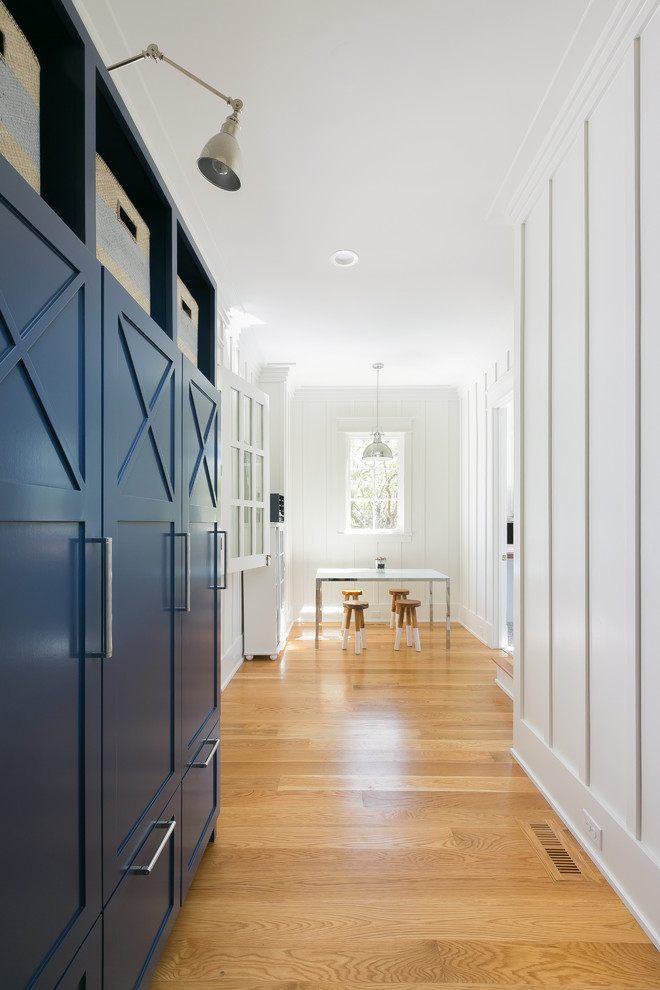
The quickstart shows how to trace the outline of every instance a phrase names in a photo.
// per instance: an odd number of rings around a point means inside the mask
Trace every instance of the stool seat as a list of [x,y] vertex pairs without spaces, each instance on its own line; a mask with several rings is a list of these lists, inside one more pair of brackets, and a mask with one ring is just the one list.
[[[350,600],[357,600],[359,595],[363,594],[363,589],[353,588],[343,589],[341,592],[344,597],[344,603]],[[341,630],[343,632],[345,627],[347,615],[346,611],[343,611],[342,615]]]
[[343,650],[347,649],[347,644],[351,619],[351,615],[354,615],[355,639],[355,654],[361,654],[361,648],[366,648],[366,636],[364,618],[364,612],[369,607],[369,603],[362,601],[355,601],[347,600],[344,604],[344,620],[342,646]]
[[363,590],[355,588],[351,588],[347,589],[343,589],[341,592],[345,600],[351,599],[356,600],[359,595],[363,594]]
[[412,599],[401,598],[396,602],[397,620],[397,624],[394,649],[399,651],[405,617],[407,646],[413,646],[413,636],[416,652],[421,652],[419,633],[416,609],[421,606],[421,601]]
[[409,593],[409,589],[399,588],[390,588],[389,593],[392,597],[392,603],[390,619],[390,628],[395,628],[396,612],[396,602],[401,598],[406,598]]

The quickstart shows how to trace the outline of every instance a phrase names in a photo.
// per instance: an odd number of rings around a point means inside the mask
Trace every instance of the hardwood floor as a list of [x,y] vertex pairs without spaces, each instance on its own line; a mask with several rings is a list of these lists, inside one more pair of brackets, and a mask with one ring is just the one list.
[[[327,625],[320,651],[314,652],[313,626],[295,626],[286,650],[277,661],[247,661],[222,695],[222,803],[217,842],[209,846],[151,985],[151,990],[365,990],[369,988],[503,988],[660,989],[660,955],[509,754],[512,728],[511,702],[495,684],[491,652],[459,627],[452,628],[452,650],[444,650],[444,629],[421,626],[422,654],[406,647],[393,651],[393,633],[386,625],[367,625],[368,649],[359,656],[341,649],[339,630]],[[559,839],[578,873],[562,873],[563,853],[547,855]],[[549,823],[550,842],[539,843],[534,836]]]

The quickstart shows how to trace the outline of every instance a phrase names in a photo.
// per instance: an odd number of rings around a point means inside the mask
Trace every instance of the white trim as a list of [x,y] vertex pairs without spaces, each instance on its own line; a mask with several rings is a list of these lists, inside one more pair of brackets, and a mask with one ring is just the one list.
[[[375,426],[375,417],[371,415],[356,417],[341,417],[336,420],[337,429],[339,433],[368,434],[373,434]],[[411,433],[415,427],[415,419],[393,416],[385,417],[381,416],[379,424],[381,433]]]
[[513,678],[499,667],[495,679],[495,684],[513,701],[513,689],[512,691]]
[[[385,400],[399,401],[414,394],[415,401],[443,401],[448,403],[456,401],[458,394],[457,388],[453,386],[440,386],[436,388],[420,387],[390,388],[380,386],[379,393],[381,402]],[[332,387],[326,387],[298,386],[293,390],[294,398],[305,400],[325,400],[336,401],[338,395],[349,392],[353,400],[374,402],[374,416],[375,414],[375,388],[359,388],[342,386]]]
[[[660,902],[660,863],[611,812],[595,798],[593,794],[526,723],[518,723],[511,754],[543,796],[547,800],[654,944],[660,951],[660,930],[656,929],[650,919],[657,916]],[[582,809],[586,809],[603,829],[603,852],[590,845],[582,828]]]
[[221,664],[221,692],[223,692],[242,665],[244,661],[243,650],[243,637],[241,632],[236,638],[227,651],[222,655]]
[[400,524],[398,528],[388,530],[360,529],[350,527],[350,440],[358,436],[368,441],[371,431],[367,429],[343,430],[337,431],[343,436],[342,453],[344,469],[343,476],[344,480],[342,496],[343,516],[343,526],[338,527],[338,533],[352,537],[364,538],[368,536],[378,541],[395,539],[399,542],[409,542],[412,538],[412,532],[409,523],[411,500],[410,458],[411,452],[411,431],[386,429],[381,425],[383,438],[391,437],[399,441],[398,467],[397,514]]
[[[590,4],[568,49],[567,54],[521,147],[487,215],[487,221],[493,223],[520,223],[527,216],[541,185],[548,180],[572,143],[584,122],[592,113],[606,87],[608,81],[618,69],[627,51],[657,8],[660,0],[621,0],[586,59],[580,59],[584,67],[558,109],[553,110],[551,105],[562,84],[566,87],[566,79],[561,77],[570,71],[578,56],[577,49],[588,43],[588,15],[597,12],[597,4]],[[541,142],[538,136],[539,132],[546,135]]]
[[496,381],[489,386],[486,391],[486,400],[488,408],[499,408],[513,403],[514,377],[513,369],[509,369]]

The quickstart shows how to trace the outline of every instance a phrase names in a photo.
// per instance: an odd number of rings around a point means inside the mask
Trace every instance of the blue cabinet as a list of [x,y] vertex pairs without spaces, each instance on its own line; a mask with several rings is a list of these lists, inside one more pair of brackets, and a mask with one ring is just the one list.
[[182,781],[181,795],[182,807],[182,831],[181,835],[182,849],[182,899],[185,897],[207,843],[214,832],[219,803],[219,759],[220,727],[218,721],[209,730],[208,734],[201,739],[196,753],[192,756]]
[[[212,836],[218,809],[220,697],[218,679],[219,613],[223,544],[218,528],[220,477],[220,396],[215,387],[215,289],[70,0],[4,0],[41,62],[41,196],[0,154],[0,742],[4,768],[0,852],[1,887],[0,982],[4,990],[131,990],[146,986],[207,843]],[[96,256],[94,165],[97,150],[108,163],[150,227],[150,316],[102,267]],[[199,306],[198,368],[181,354],[176,343],[176,274],[180,275]],[[62,134],[70,151],[61,159]]]
[[179,660],[174,642],[175,609],[182,607],[186,581],[180,559],[180,472],[181,353],[105,269],[103,273],[104,518],[103,535],[113,540],[113,657],[105,664],[103,692],[103,765],[104,903],[109,899],[151,827],[153,812],[170,800],[179,785],[178,708]]
[[[102,986],[103,920],[99,919],[61,978],[57,983],[55,990],[85,990]],[[52,982],[46,985],[52,987]]]
[[182,449],[182,507],[181,528],[189,542],[183,551],[188,554],[187,571],[188,586],[183,608],[178,609],[179,625],[177,630],[181,652],[182,755],[184,771],[208,729],[218,718],[220,699],[217,658],[219,647],[218,591],[224,577],[224,536],[218,528],[221,459],[220,454],[220,393],[184,358],[183,365]]
[[50,990],[101,912],[100,795],[102,588],[100,458],[100,337],[88,314],[100,311],[100,273],[97,265],[71,231],[53,214],[45,223],[37,195],[0,159],[0,421],[2,428],[0,447],[0,742],[3,761],[3,808],[0,849],[3,900],[7,899],[2,928],[2,985],[12,990],[26,986]]
[[103,990],[129,990],[147,986],[158,958],[158,950],[163,946],[175,919],[180,902],[181,808],[180,795],[178,791],[170,803],[160,810],[137,851],[133,862],[104,910]]

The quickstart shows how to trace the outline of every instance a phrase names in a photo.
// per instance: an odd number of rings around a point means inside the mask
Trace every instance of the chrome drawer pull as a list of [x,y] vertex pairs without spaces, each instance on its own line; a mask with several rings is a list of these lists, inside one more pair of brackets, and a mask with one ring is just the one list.
[[189,764],[190,767],[195,768],[201,768],[203,769],[208,768],[217,750],[220,743],[220,739],[207,739],[203,745],[210,744],[214,744],[207,759],[204,761],[194,761]]
[[161,842],[147,866],[131,866],[128,871],[130,874],[145,875],[149,875],[152,871],[166,846],[176,826],[176,820],[169,820],[171,821],[156,822],[153,828],[166,828],[167,830]]

